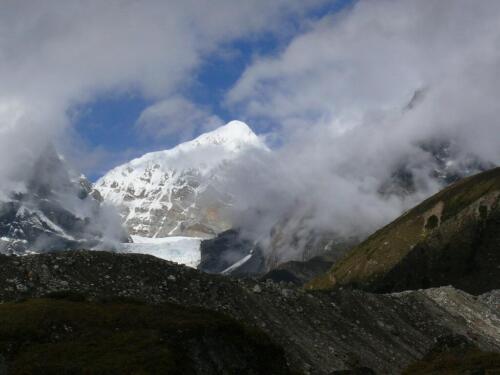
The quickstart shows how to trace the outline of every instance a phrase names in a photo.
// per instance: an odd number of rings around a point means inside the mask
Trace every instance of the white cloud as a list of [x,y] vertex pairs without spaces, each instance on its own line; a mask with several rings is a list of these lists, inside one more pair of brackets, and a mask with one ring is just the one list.
[[[284,144],[277,152],[253,163],[245,159],[241,164],[242,172],[236,171],[232,190],[239,191],[240,213],[243,224],[261,235],[275,222],[297,212],[308,213],[310,229],[334,230],[348,234],[358,231],[366,234],[396,216],[403,210],[439,188],[437,181],[430,177],[435,166],[430,154],[417,145],[433,139],[452,141],[456,160],[463,161],[473,155],[481,160],[500,164],[500,107],[497,102],[500,92],[500,2],[491,0],[473,2],[466,0],[360,0],[354,7],[311,24],[310,29],[294,38],[279,56],[258,58],[246,70],[227,96],[227,105],[251,123],[255,121],[275,123]],[[380,188],[402,164],[412,171],[416,180],[417,192],[406,198],[381,196]],[[426,89],[424,97],[412,110],[403,110],[418,89]]]
[[[342,13],[329,16],[313,25],[309,31],[295,38],[282,54],[274,58],[265,57],[257,61],[246,70],[227,98],[228,104],[239,110],[244,110],[248,118],[263,117],[285,125],[322,123],[342,128],[358,124],[370,112],[400,108],[408,102],[416,89],[428,87],[448,102],[453,99],[472,102],[467,107],[478,107],[497,90],[500,28],[497,23],[500,13],[500,3],[493,1],[472,2],[465,0],[436,1],[428,0],[379,0],[375,1],[360,1],[352,8]],[[447,111],[442,111],[445,117],[456,116],[457,111],[464,112],[461,105],[455,105]],[[475,93],[483,97],[471,97]]]
[[[148,0],[144,1],[122,0],[108,0],[28,1],[2,0],[0,16],[0,107],[4,108],[12,103],[20,103],[15,108],[11,106],[10,114],[0,118],[0,131],[9,136],[0,138],[1,178],[10,174],[26,156],[8,146],[18,129],[22,133],[21,148],[31,149],[34,155],[37,147],[61,131],[68,123],[65,113],[71,106],[95,99],[99,95],[121,92],[133,92],[154,101],[160,101],[178,92],[180,86],[189,85],[193,74],[207,56],[231,41],[241,37],[249,38],[262,32],[280,33],[286,27],[289,16],[301,14],[321,1],[308,2],[279,0],[270,2],[262,0],[239,2],[228,0],[203,1],[199,0]],[[17,118],[15,125],[11,124],[13,118]]]
[[203,132],[211,130],[223,124],[222,120],[205,109],[198,106],[184,98],[179,96],[175,96],[158,102],[144,110],[141,114],[137,122],[138,128],[149,136],[154,138],[158,138],[175,136],[182,140],[192,139],[196,130]]
[[176,87],[176,83],[186,79],[187,72],[196,67],[205,53],[211,52],[220,44],[251,33],[277,29],[286,16],[301,9],[298,1],[287,7],[284,1],[273,2],[257,1],[236,4],[229,0],[203,1],[105,1],[49,1],[42,2],[32,1],[20,3],[15,1],[5,2],[2,7],[0,32],[1,68],[4,91],[22,94],[29,92],[43,93],[48,90],[51,94],[49,100],[71,97],[114,89],[138,89],[152,96],[163,96]]
[[[253,207],[258,223],[268,226],[304,201],[302,212],[314,211],[316,219],[310,223],[324,229],[339,228],[347,233],[355,226],[371,229],[394,216],[409,203],[398,200],[381,201],[377,191],[399,163],[407,162],[415,173],[422,177],[422,187],[411,203],[437,188],[426,176],[430,165],[423,167],[429,156],[415,145],[420,141],[433,137],[453,139],[464,158],[471,152],[488,161],[500,162],[499,132],[500,60],[500,2],[493,0],[366,0],[357,2],[353,8],[312,23],[277,56],[256,58],[227,96],[228,107],[240,118],[279,124],[284,146],[275,153],[253,160],[248,158],[234,175],[234,191],[239,192],[242,211]],[[139,128],[164,134],[175,131],[191,132],[193,123],[202,126],[218,122],[206,109],[200,108],[180,96],[206,57],[225,49],[228,43],[240,37],[251,38],[266,32],[286,34],[290,15],[299,15],[322,1],[308,1],[156,0],[23,1],[5,0],[0,14],[0,176],[4,189],[7,182],[20,181],[41,146],[67,126],[66,110],[73,105],[110,93],[132,91],[155,102],[141,117]],[[402,111],[416,89],[428,88],[424,100],[411,111]]]

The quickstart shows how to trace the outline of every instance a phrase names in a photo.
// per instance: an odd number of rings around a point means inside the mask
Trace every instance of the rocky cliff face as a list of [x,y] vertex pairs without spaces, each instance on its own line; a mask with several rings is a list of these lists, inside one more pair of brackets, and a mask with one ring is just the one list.
[[410,289],[425,288],[451,284],[466,291],[476,294],[499,287],[500,273],[500,253],[497,248],[500,240],[500,167],[462,180],[454,184],[415,207],[390,224],[378,231],[352,250],[325,275],[312,283],[311,287],[330,287],[342,285],[351,285],[372,291],[397,291]]
[[226,166],[233,159],[241,156],[246,152],[268,150],[265,146],[245,123],[234,121],[222,127],[169,150],[150,153],[114,169],[96,182],[96,187],[101,193],[105,201],[114,204],[119,208],[125,223],[130,233],[147,237],[164,237],[176,235],[207,237],[231,228],[231,223],[224,213],[224,209],[231,203],[231,198],[222,187],[221,177]]
[[202,241],[200,246],[201,260],[198,269],[210,273],[219,273],[233,276],[242,277],[255,276],[263,273],[265,269],[265,259],[259,246],[253,241],[241,237],[239,231],[235,230],[228,230],[217,235],[216,237]]
[[84,177],[72,173],[65,163],[52,147],[48,147],[33,167],[29,178],[25,183],[25,188],[17,192],[7,192],[7,197],[0,204],[0,252],[5,253],[22,254],[28,251],[38,252],[42,251],[72,249],[85,247],[89,249],[103,242],[127,241],[128,236],[121,226],[119,218],[113,210],[102,205],[102,199],[100,195]]

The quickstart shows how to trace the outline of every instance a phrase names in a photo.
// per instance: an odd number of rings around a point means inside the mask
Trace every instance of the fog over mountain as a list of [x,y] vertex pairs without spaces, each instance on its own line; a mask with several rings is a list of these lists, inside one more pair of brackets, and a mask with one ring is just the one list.
[[225,0],[206,3],[195,1],[148,1],[144,2],[98,1],[50,1],[29,1],[22,4],[16,1],[3,2],[0,14],[0,148],[0,172],[2,184],[14,184],[25,179],[21,165],[31,165],[48,141],[56,142],[68,157],[88,168],[92,155],[74,149],[75,144],[80,148],[86,146],[76,139],[69,143],[68,137],[73,136],[71,128],[79,114],[82,105],[102,97],[130,96],[138,95],[153,103],[151,108],[146,108],[137,125],[139,133],[153,127],[153,136],[157,137],[161,130],[154,126],[159,112],[171,116],[184,108],[198,122],[189,124],[189,129],[184,128],[186,123],[168,125],[189,136],[203,122],[217,121],[214,117],[192,104],[180,94],[181,88],[192,85],[192,74],[207,58],[208,54],[224,54],[224,44],[252,33],[278,33],[287,28],[287,17],[302,14],[320,2],[313,1],[307,6],[298,1],[256,1],[240,4]]
[[304,374],[498,374],[500,367],[500,79],[500,0],[0,0],[0,374]]
[[[280,124],[273,135],[285,141],[272,155],[259,156],[253,161],[245,159],[235,173],[233,190],[240,193],[235,201],[241,204],[240,219],[243,226],[259,234],[286,215],[304,218],[302,227],[338,232],[342,234],[369,233],[448,182],[445,175],[466,175],[500,162],[499,109],[496,102],[500,92],[499,3],[494,1],[380,1],[360,1],[341,13],[325,17],[298,36],[278,56],[259,58],[249,66],[229,93],[226,101],[257,122]],[[405,194],[381,194],[403,171],[415,186]]]
[[232,228],[232,224],[227,217],[232,209],[232,193],[227,189],[224,175],[228,169],[232,171],[231,162],[250,153],[266,153],[270,151],[247,125],[238,121],[233,121],[212,131],[203,134],[193,140],[182,143],[171,149],[146,154],[127,163],[114,168],[96,182],[95,186],[102,195],[104,199],[119,208],[130,234],[156,238],[182,235],[187,236],[210,237]]
[[[177,135],[180,142],[235,118],[244,121],[266,139],[272,153],[249,153],[225,173],[227,191],[233,196],[232,221],[253,239],[263,239],[277,223],[289,220],[297,238],[311,232],[332,232],[345,237],[365,235],[454,179],[500,163],[499,112],[497,101],[500,91],[500,2],[494,1],[445,0],[441,1],[399,0],[353,1],[338,11],[314,13],[315,9],[334,5],[335,1],[290,2],[286,1],[256,1],[241,3],[223,0],[209,3],[193,1],[99,2],[4,2],[0,18],[0,188],[3,197],[26,190],[26,183],[41,152],[52,142],[75,167],[101,173],[115,155],[99,153],[75,138],[73,126],[85,104],[106,96],[137,95],[150,103],[134,123],[136,133],[153,139]],[[186,88],[197,88],[197,72],[213,56],[231,58],[231,43],[253,40],[266,34],[277,40],[278,47],[268,54],[264,48],[250,55],[238,80],[226,88],[224,100],[216,105],[224,109],[224,115],[186,95]]]
[[[307,6],[298,1],[256,1],[240,4],[225,0],[206,3],[195,1],[149,1],[143,2],[123,1],[49,1],[6,1],[2,3],[0,15],[0,155],[0,196],[5,204],[9,202],[14,194],[30,194],[29,182],[44,151],[53,144],[65,158],[68,166],[96,173],[117,158],[106,150],[94,149],[79,138],[73,127],[87,104],[102,98],[139,97],[151,104],[137,120],[136,131],[156,138],[163,134],[181,134],[188,138],[200,127],[206,129],[222,123],[217,117],[183,97],[182,89],[194,84],[192,76],[208,56],[226,54],[226,44],[234,40],[263,33],[280,34],[290,25],[289,18],[304,14],[321,1],[313,1]],[[163,124],[158,124],[158,116],[170,116],[169,129]],[[190,112],[184,116],[193,121],[176,122],[181,112]],[[49,169],[44,173],[49,180],[60,172]]]

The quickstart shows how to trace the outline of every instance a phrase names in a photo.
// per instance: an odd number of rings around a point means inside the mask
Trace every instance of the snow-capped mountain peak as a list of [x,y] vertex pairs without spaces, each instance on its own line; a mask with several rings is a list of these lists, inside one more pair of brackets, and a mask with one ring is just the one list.
[[263,147],[263,143],[252,130],[248,125],[240,121],[234,120],[212,131],[203,134],[193,140],[180,145],[181,148],[196,147],[202,145],[220,145],[230,150],[238,150],[242,148],[250,146],[259,147]]
[[113,169],[96,182],[96,186],[105,200],[119,207],[131,234],[149,237],[162,237],[176,235],[201,236],[211,235],[226,229],[230,226],[221,215],[221,209],[229,203],[229,198],[218,188],[218,178],[220,169],[243,153],[253,151],[268,151],[267,147],[253,131],[244,122],[233,121],[210,132],[205,133],[190,141],[182,143],[171,149],[149,153]]
[[110,177],[117,174],[123,175],[125,169],[141,170],[156,164],[162,167],[182,169],[195,168],[200,170],[211,169],[214,165],[218,164],[223,160],[230,158],[247,149],[258,149],[267,150],[267,146],[245,123],[238,121],[233,121],[214,130],[203,134],[192,140],[180,144],[170,149],[148,153],[127,163],[117,167],[111,171],[97,182],[97,185],[102,185],[104,177]]

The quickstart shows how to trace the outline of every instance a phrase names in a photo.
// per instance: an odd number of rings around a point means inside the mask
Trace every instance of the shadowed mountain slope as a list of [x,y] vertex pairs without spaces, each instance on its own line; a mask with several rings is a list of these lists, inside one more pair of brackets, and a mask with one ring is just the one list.
[[496,168],[459,181],[436,194],[375,233],[350,251],[325,275],[313,280],[308,286],[312,288],[328,288],[344,285],[348,285],[370,291],[387,292],[451,285],[473,294],[477,294],[500,287],[500,168]]

